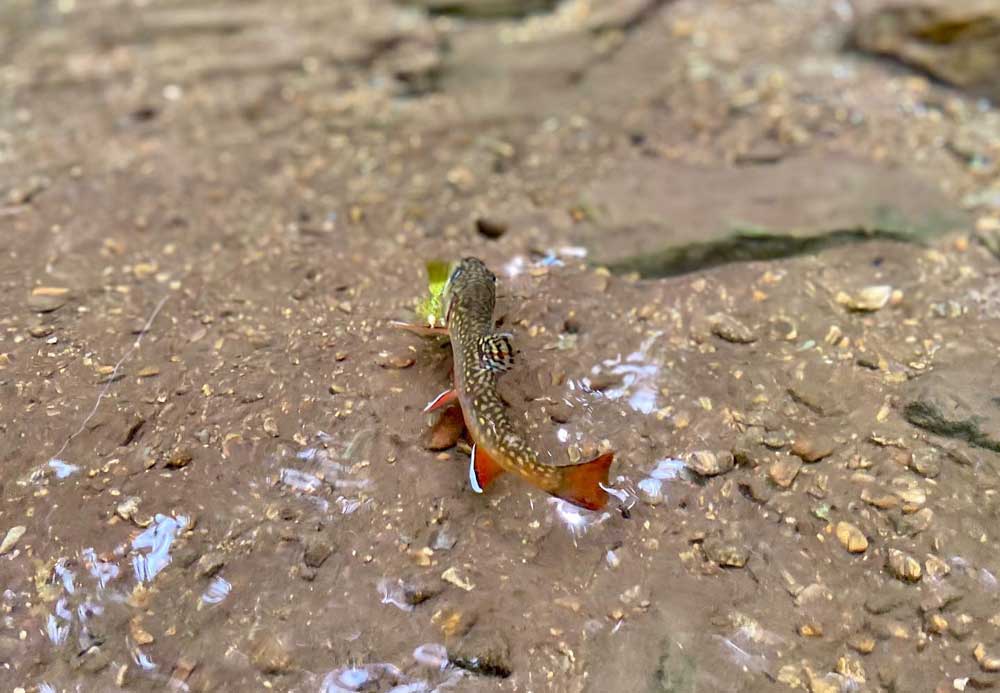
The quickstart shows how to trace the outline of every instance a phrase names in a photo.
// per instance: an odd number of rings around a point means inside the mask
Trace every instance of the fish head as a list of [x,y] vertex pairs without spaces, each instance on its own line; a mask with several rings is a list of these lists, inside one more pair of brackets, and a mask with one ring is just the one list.
[[492,316],[495,300],[496,277],[480,259],[472,257],[468,257],[454,263],[442,293],[442,305],[446,318],[446,322],[450,322],[453,307],[460,306],[465,311],[485,311],[488,316]]

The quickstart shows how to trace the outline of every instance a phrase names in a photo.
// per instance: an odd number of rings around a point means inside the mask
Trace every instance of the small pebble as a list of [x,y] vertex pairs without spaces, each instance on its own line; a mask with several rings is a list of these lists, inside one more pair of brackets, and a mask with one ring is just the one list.
[[196,571],[199,576],[208,578],[216,575],[225,566],[225,556],[222,552],[216,551],[212,551],[201,556],[198,560],[196,566]]
[[406,357],[394,355],[380,362],[380,365],[384,368],[390,368],[399,370],[409,368],[415,364],[415,360],[411,357]]
[[279,437],[279,430],[277,422],[273,417],[268,416],[264,420],[262,428],[265,432],[272,437]]
[[973,655],[983,671],[988,672],[996,672],[1000,671],[1000,656],[987,652],[984,643],[978,643],[973,650]]
[[861,654],[869,654],[874,650],[876,643],[874,638],[868,635],[859,634],[850,637],[847,643],[850,648]]
[[32,310],[39,313],[49,313],[57,310],[66,304],[69,298],[69,289],[60,287],[50,287],[40,286],[33,289],[27,301],[28,307]]
[[722,567],[743,568],[747,562],[749,557],[749,551],[741,539],[734,537],[715,537],[705,541],[703,546],[706,556],[712,561]]
[[181,448],[173,451],[167,461],[165,466],[170,469],[179,469],[187,466],[193,459],[193,454],[188,448]]
[[0,555],[4,555],[13,549],[19,540],[22,538],[26,531],[26,527],[22,525],[15,526],[8,530],[2,542],[0,542]]
[[909,464],[911,469],[921,475],[928,478],[936,478],[940,473],[940,464],[938,460],[939,455],[933,448],[920,448],[912,452]]
[[949,564],[939,557],[932,555],[928,555],[925,564],[925,570],[929,577],[937,579],[947,576],[951,571]]
[[925,620],[925,627],[928,632],[935,634],[943,634],[947,632],[948,628],[948,622],[941,614],[934,612],[935,613],[928,614]]
[[896,549],[890,549],[887,558],[886,567],[889,573],[898,579],[905,582],[918,582],[922,576],[922,570],[919,562],[908,554]]
[[829,438],[821,436],[803,437],[796,439],[791,449],[791,453],[808,463],[814,463],[832,454],[836,446],[835,442]]
[[878,311],[889,303],[893,295],[893,288],[888,285],[875,285],[861,288],[856,294],[852,295],[841,292],[837,294],[836,301],[850,310],[861,312],[871,312]]
[[731,452],[726,451],[718,453],[705,450],[692,452],[684,457],[685,465],[693,471],[703,476],[714,476],[731,471],[735,466],[734,458]]
[[710,316],[711,328],[712,334],[725,341],[737,344],[750,344],[757,340],[756,336],[750,328],[734,318],[728,315],[718,313]]
[[835,530],[836,536],[843,546],[851,553],[864,553],[868,547],[868,541],[863,532],[856,526],[846,521],[842,521],[837,523]]
[[850,655],[841,655],[837,661],[836,670],[840,675],[860,686],[866,682],[866,672],[863,664],[858,658]]
[[334,547],[322,537],[315,536],[308,538],[305,542],[305,547],[303,559],[306,566],[313,568],[320,568],[334,550]]
[[768,474],[772,481],[778,486],[782,488],[789,488],[792,484],[799,473],[803,463],[799,459],[791,457],[785,457],[772,463],[768,469]]
[[450,567],[441,574],[441,579],[466,591],[470,591],[474,589],[475,585],[466,579],[461,578],[454,567]]

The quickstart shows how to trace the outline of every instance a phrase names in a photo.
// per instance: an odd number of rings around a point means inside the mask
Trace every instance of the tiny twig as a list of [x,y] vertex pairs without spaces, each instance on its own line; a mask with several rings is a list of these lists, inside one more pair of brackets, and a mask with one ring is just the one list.
[[163,306],[170,297],[167,293],[158,303],[136,338],[131,347],[116,363],[112,372],[108,377],[104,386],[99,393],[96,401],[88,414],[81,423],[79,428],[65,440],[62,446],[50,459],[58,459],[72,441],[85,430],[86,426],[96,414],[102,401],[115,381],[119,371],[124,363],[140,346],[143,338],[152,325]]

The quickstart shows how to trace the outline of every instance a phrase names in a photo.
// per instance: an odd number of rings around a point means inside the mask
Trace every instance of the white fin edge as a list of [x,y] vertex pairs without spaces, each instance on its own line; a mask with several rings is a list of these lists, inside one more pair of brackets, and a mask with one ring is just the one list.
[[470,484],[474,492],[478,494],[483,493],[483,490],[478,481],[475,468],[476,445],[474,442],[470,456],[469,475]]

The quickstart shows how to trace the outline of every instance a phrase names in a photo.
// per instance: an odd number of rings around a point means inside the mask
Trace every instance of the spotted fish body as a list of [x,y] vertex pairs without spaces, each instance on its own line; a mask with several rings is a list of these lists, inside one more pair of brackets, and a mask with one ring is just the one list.
[[475,490],[480,491],[502,472],[513,473],[551,494],[588,509],[599,509],[606,504],[608,497],[603,487],[607,485],[612,453],[607,453],[589,462],[561,467],[540,463],[538,455],[514,425],[497,390],[497,377],[513,364],[513,352],[508,335],[494,333],[495,275],[477,258],[465,258],[454,267],[443,293],[447,327],[454,355],[455,399],[460,404],[468,431],[474,443],[469,478]]

